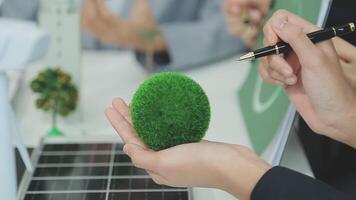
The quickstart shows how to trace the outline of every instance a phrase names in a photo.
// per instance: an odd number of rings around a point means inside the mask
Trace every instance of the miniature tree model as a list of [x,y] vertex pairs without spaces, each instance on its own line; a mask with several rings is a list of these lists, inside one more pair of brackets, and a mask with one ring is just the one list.
[[145,65],[149,71],[149,73],[151,73],[153,72],[154,62],[154,50],[153,48],[155,40],[160,36],[160,32],[158,30],[154,29],[148,29],[141,32],[141,37],[145,39],[148,45],[145,52]]
[[63,71],[62,69],[58,68],[54,69],[50,68],[40,72],[36,78],[31,83],[31,87],[33,91],[39,95],[36,101],[36,107],[43,110],[47,112],[52,112],[52,128],[48,131],[48,135],[53,136],[59,136],[64,134],[57,128],[57,118],[58,114],[64,117],[67,116],[76,109],[78,101],[78,91],[76,87],[72,82],[70,75]]
[[174,72],[165,72],[153,76],[144,82],[135,93],[131,103],[131,114],[134,127],[138,135],[147,146],[154,150],[160,150],[184,143],[199,142],[204,136],[208,128],[210,120],[210,107],[208,98],[200,85],[190,78],[182,74]]

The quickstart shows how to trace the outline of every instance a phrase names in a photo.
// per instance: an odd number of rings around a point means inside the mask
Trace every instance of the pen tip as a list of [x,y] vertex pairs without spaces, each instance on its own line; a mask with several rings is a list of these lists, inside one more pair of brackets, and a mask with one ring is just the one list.
[[246,54],[241,56],[238,60],[238,61],[249,60],[256,58],[255,57],[254,53],[252,52],[250,52]]

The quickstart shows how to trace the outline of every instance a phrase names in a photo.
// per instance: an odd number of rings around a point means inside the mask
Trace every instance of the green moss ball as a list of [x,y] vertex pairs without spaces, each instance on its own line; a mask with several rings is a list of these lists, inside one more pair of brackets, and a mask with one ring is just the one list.
[[131,103],[131,109],[132,121],[135,129],[142,141],[149,147],[154,150],[159,150],[185,143],[198,142],[203,138],[208,128],[210,120],[210,108],[209,101],[207,96],[199,84],[190,78],[180,73],[172,72],[164,72],[151,77],[143,83],[135,93]]

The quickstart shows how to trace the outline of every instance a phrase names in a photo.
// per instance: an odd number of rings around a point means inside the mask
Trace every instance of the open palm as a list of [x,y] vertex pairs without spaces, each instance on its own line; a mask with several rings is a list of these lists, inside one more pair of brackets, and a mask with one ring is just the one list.
[[[180,145],[156,152],[147,148],[142,142],[133,128],[130,115],[130,109],[122,99],[118,98],[113,101],[112,107],[107,108],[105,113],[112,125],[125,143],[124,150],[131,158],[134,165],[140,168],[146,169],[155,182],[162,184],[178,187],[188,187],[192,186],[199,187],[210,187],[228,190],[228,185],[237,180],[233,176],[236,172],[241,173],[242,170],[253,171],[250,176],[252,176],[251,183],[245,181],[240,187],[252,189],[257,180],[271,167],[263,161],[251,150],[245,147],[239,145],[205,141]],[[248,196],[250,191],[246,191],[243,195]]]

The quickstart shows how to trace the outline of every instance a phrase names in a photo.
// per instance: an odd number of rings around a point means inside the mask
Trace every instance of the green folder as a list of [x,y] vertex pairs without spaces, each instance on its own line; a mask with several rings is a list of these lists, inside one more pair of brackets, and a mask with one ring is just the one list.
[[[290,103],[282,88],[278,86],[273,86],[263,82],[259,76],[258,69],[259,61],[251,61],[251,68],[247,78],[243,85],[238,92],[239,101],[244,121],[252,146],[257,153],[261,155],[273,139],[279,128],[284,118]],[[267,19],[271,17],[274,12],[279,9],[284,9],[292,12],[306,19],[311,22],[316,23],[318,19],[321,4],[321,0],[278,0],[274,2]],[[259,48],[263,46],[263,34],[262,31],[258,38],[258,42],[255,49]]]

